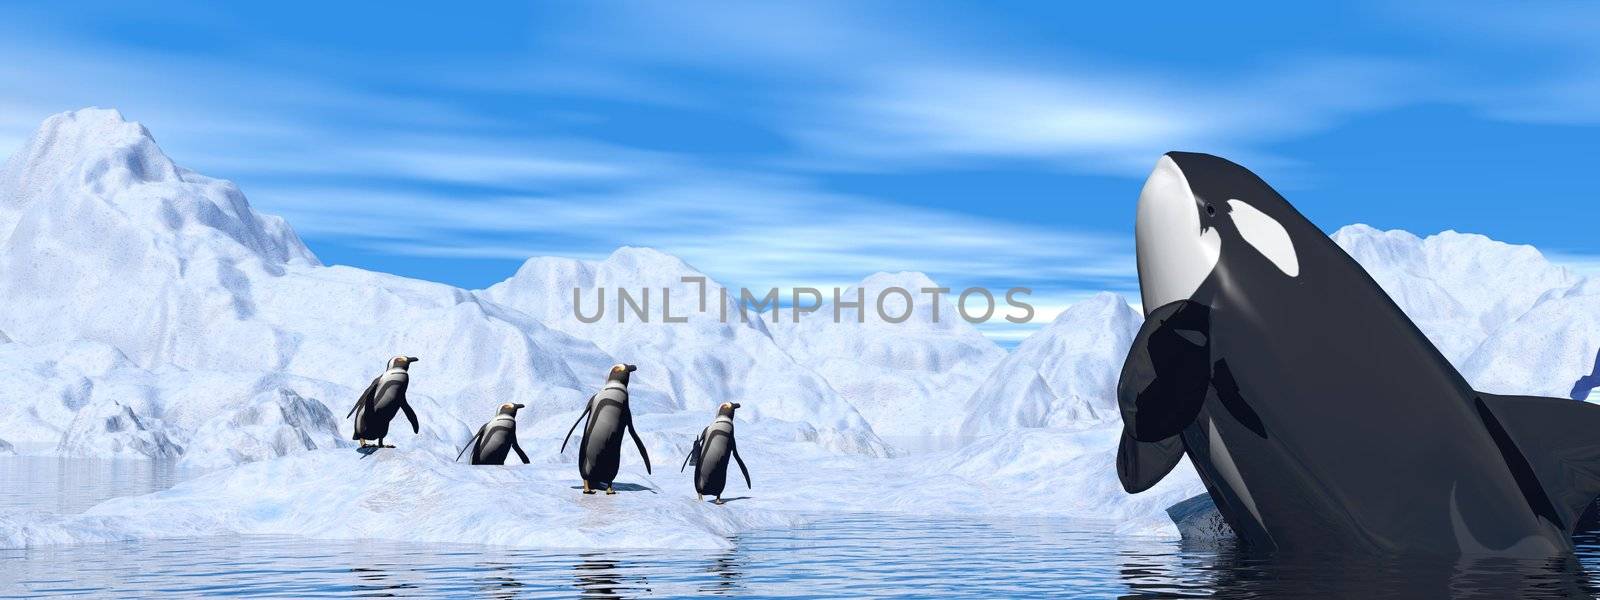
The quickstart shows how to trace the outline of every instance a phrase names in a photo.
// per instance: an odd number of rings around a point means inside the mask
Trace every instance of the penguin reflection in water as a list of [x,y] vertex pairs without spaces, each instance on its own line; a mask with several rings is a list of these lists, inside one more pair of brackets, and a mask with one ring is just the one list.
[[694,481],[698,500],[703,500],[703,495],[714,495],[716,504],[724,504],[721,495],[725,487],[730,456],[739,465],[748,489],[752,488],[747,468],[738,453],[734,433],[733,418],[735,410],[740,407],[740,403],[722,403],[719,408],[717,416],[713,422],[704,429],[693,445],[684,465],[680,467],[680,472],[692,461],[695,465]]
[[480,428],[474,436],[458,454],[456,461],[471,448],[472,454],[470,465],[504,465],[510,451],[514,450],[524,464],[530,463],[528,457],[517,442],[515,416],[518,410],[526,406],[522,404],[508,403],[501,405],[496,416]]
[[408,365],[419,361],[417,357],[397,356],[389,360],[386,372],[374,379],[348,414],[347,418],[354,417],[353,439],[359,440],[362,448],[369,447],[368,440],[377,440],[376,447],[389,447],[382,443],[388,432],[390,422],[400,410],[404,412],[415,433],[420,433],[420,428],[416,414],[407,402],[406,393],[409,381]]
[[636,365],[618,364],[612,367],[602,390],[590,398],[584,411],[569,431],[563,443],[562,452],[579,424],[589,417],[580,441],[579,467],[585,494],[593,494],[595,485],[605,483],[607,495],[615,494],[613,481],[619,469],[623,430],[631,436],[644,461],[647,473],[652,472],[648,454],[634,427],[628,401],[629,397],[628,386],[630,373],[637,369]]

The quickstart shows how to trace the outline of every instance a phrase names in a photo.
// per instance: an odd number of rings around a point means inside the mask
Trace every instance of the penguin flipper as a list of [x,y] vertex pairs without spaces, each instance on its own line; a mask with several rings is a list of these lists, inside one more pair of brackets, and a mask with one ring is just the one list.
[[382,377],[374,379],[352,407],[346,417],[347,419],[351,418],[359,407],[370,402],[374,397],[378,384]]
[[475,447],[475,446],[481,438],[487,425],[486,423],[484,426],[480,426],[480,428],[461,450],[455,460],[457,463],[464,454],[467,449]]
[[1212,366],[1210,358],[1209,307],[1183,299],[1163,306],[1151,312],[1137,334],[1126,358],[1118,382],[1118,402],[1126,434],[1138,442],[1164,442],[1179,433],[1195,419],[1206,399],[1211,386]]
[[412,407],[410,407],[408,402],[403,402],[399,405],[413,428],[414,433],[420,433],[420,426],[417,416]]
[[1600,428],[1600,406],[1572,399],[1519,396],[1504,396],[1477,392],[1477,404],[1479,411],[1529,502],[1535,510],[1572,534],[1580,517],[1600,493],[1600,439],[1594,435]]
[[512,442],[512,447],[521,460],[523,464],[530,464],[530,460],[518,443],[514,439]]
[[633,425],[631,415],[629,413],[628,420],[626,425],[629,433],[636,445],[644,461],[647,470],[647,474],[651,472],[651,466],[649,457],[644,444],[638,435]]
[[564,439],[563,444],[559,453],[564,453],[564,449],[569,441],[572,434],[580,423],[590,414],[594,397],[592,395],[590,401],[573,425]]
[[686,456],[683,463],[680,467],[680,473],[682,473],[692,458],[698,455],[702,447],[702,441],[704,437],[704,431],[695,439],[689,452]]
[[753,489],[748,471],[739,453],[738,453],[736,441],[730,439],[730,448],[732,455],[739,467],[747,484],[747,489]]

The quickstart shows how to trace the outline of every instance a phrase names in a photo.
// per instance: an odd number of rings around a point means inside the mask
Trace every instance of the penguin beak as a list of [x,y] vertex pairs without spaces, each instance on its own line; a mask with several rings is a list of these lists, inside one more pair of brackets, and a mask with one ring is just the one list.
[[740,408],[742,404],[738,403],[731,403],[731,408],[736,409]]
[[518,409],[526,408],[524,404],[516,403],[517,404],[512,404],[513,408]]
[[411,363],[418,362],[420,359],[416,357],[407,357],[406,359],[408,363]]
[[633,372],[637,370],[637,366],[636,365],[628,364],[629,365],[625,365],[626,371],[631,372]]

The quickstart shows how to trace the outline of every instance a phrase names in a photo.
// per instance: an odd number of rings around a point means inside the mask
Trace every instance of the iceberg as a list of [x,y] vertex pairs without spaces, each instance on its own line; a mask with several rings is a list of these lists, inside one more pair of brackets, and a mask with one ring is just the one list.
[[1017,428],[1061,427],[1120,420],[1116,399],[1116,388],[1123,360],[1143,319],[1120,295],[1102,292],[1068,307],[1053,322],[1022,341],[988,376],[967,402],[961,432],[966,435],[992,433]]
[[[920,290],[942,288],[924,274],[916,272],[885,273],[879,272],[840,293],[837,307],[831,294],[812,312],[773,324],[774,337],[802,364],[811,365],[843,398],[858,409],[877,434],[900,439],[955,435],[959,429],[966,399],[1006,353],[960,315],[950,293],[941,293],[937,302]],[[909,306],[898,292],[885,295],[882,315],[878,309],[878,296],[895,287],[913,296]],[[885,321],[884,316],[904,320],[900,322]],[[846,306],[859,300],[863,306]]]
[[[1145,494],[1123,493],[1113,466],[1120,427],[1115,401],[1118,372],[1142,316],[1114,293],[1087,297],[1007,353],[959,316],[948,294],[935,306],[920,289],[940,286],[921,272],[874,273],[840,295],[849,301],[862,289],[867,310],[840,306],[837,324],[831,297],[798,318],[776,311],[739,318],[737,294],[680,259],[654,249],[623,247],[602,260],[532,257],[502,283],[473,291],[318,261],[284,220],[255,211],[235,185],[175,166],[145,129],[111,110],[83,109],[50,117],[0,173],[0,453],[163,460],[208,472],[159,493],[112,499],[76,515],[0,510],[0,547],[192,536],[265,534],[579,548],[721,548],[740,530],[794,526],[823,514],[851,511],[1058,516],[1113,521],[1126,536],[1219,535],[1198,478],[1187,463]],[[1333,234],[1479,389],[1567,395],[1600,353],[1600,287],[1547,262],[1536,250],[1451,231],[1428,238],[1356,225]],[[650,474],[626,451],[617,497],[579,495],[575,453],[558,454],[562,436],[613,363],[640,364],[631,384],[633,410],[656,467]],[[400,447],[363,455],[352,448],[344,413],[388,357],[400,353],[421,357],[409,394],[424,428],[389,439]],[[731,484],[725,507],[694,503],[689,475],[670,472],[720,403],[740,401],[739,435],[756,489]],[[524,402],[517,433],[533,464],[478,468],[450,460],[501,402]],[[903,287],[917,296],[905,323],[884,322],[874,311],[875,290]],[[911,454],[894,451],[898,439],[960,436],[961,447]],[[645,302],[648,320],[617,305],[620,289]]]
[[634,380],[635,411],[709,410],[724,401],[743,400],[752,419],[842,451],[884,455],[885,449],[867,424],[813,372],[792,361],[761,328],[705,323],[582,327],[559,302],[571,297],[567,282],[544,278],[566,273],[604,285],[643,285],[694,273],[679,260],[651,250],[623,249],[599,264],[536,258],[504,283],[479,292],[341,266],[323,266],[281,219],[255,212],[235,186],[178,167],[160,151],[148,131],[111,110],[87,109],[50,117],[0,172],[0,290],[8,299],[0,324],[28,368],[8,364],[0,397],[18,400],[0,409],[0,436],[57,445],[60,454],[168,458],[215,466],[331,446],[341,436],[330,434],[325,416],[300,400],[321,404],[327,413],[340,418],[389,356],[402,352],[423,357],[409,394],[423,416],[423,436],[399,435],[393,442],[443,451],[461,442],[501,401],[525,402],[523,436],[554,435],[559,422],[580,410],[611,364],[628,361],[649,365]]

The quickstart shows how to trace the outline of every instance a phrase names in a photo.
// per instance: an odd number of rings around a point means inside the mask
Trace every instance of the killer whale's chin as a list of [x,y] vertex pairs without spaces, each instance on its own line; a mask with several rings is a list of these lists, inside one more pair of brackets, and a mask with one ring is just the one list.
[[1215,267],[1220,257],[1221,241],[1217,231],[1202,226],[1199,202],[1181,168],[1169,155],[1163,155],[1145,182],[1138,202],[1135,237],[1137,264],[1143,308],[1146,314],[1166,304],[1191,298]]

